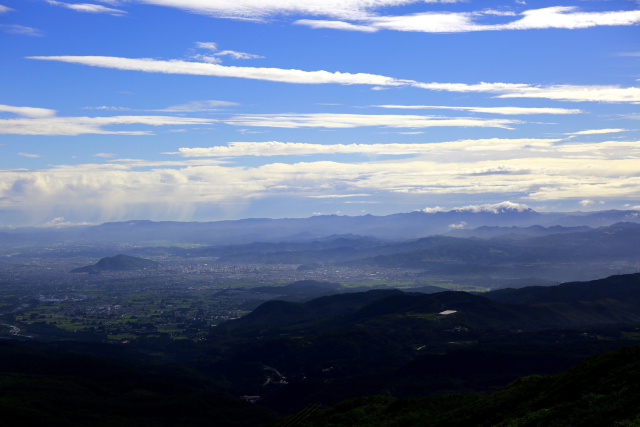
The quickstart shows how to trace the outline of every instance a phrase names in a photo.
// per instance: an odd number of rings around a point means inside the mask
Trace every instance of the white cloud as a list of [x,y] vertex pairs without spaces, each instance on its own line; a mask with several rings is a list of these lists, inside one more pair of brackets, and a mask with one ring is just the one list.
[[361,197],[368,197],[372,195],[368,194],[330,194],[328,195],[314,195],[308,196],[309,198],[322,199],[336,199],[334,198],[340,199],[344,198]]
[[305,20],[297,20],[296,24],[308,26],[314,28],[323,28],[354,31],[368,31],[389,30],[409,32],[450,33],[485,31],[546,29],[581,29],[602,26],[628,26],[640,23],[640,10],[625,11],[582,12],[576,7],[569,7],[557,6],[525,11],[521,13],[519,18],[507,23],[488,24],[484,22],[493,15],[506,16],[515,15],[514,13],[486,10],[471,12],[431,12],[394,16],[376,16],[370,15],[359,18],[351,18],[359,24],[354,24],[342,21]]
[[217,44],[213,42],[196,42],[196,45],[198,48],[205,49],[213,51],[217,51],[218,49]]
[[602,85],[580,86],[574,85],[556,85],[552,86],[527,87],[510,91],[498,96],[500,98],[544,98],[548,99],[569,101],[620,102],[631,102],[635,103],[640,102],[640,88],[634,87],[629,87],[625,88],[615,85],[606,86]]
[[[467,223],[463,221],[462,222],[455,224],[450,224],[448,227],[448,228],[453,230],[460,229],[464,229],[467,225]],[[445,313],[448,314],[450,313]]]
[[115,154],[111,153],[97,153],[93,155],[95,156],[93,157],[111,158],[116,156]]
[[[470,205],[448,209],[452,211],[477,213],[482,212],[494,213],[496,214],[502,211],[514,211],[522,212],[531,208],[525,204],[521,204],[508,201],[504,201],[504,202],[492,204]],[[421,210],[422,212],[429,213],[445,212],[446,210],[440,207],[433,208],[426,208]],[[463,227],[452,227],[455,228],[463,228],[466,223],[461,223]]]
[[4,24],[0,24],[0,30],[9,34],[24,35],[28,36],[37,37],[42,36],[41,31],[35,28],[19,25]]
[[199,49],[204,49],[210,52],[206,54],[193,54],[188,57],[191,59],[212,64],[217,64],[223,61],[220,57],[229,56],[234,59],[255,59],[264,58],[263,56],[254,54],[229,50],[218,51],[218,47],[216,43],[212,42],[196,42],[196,47]]
[[218,52],[214,55],[219,56],[230,56],[234,59],[255,59],[264,58],[264,57],[260,55],[252,54],[230,50],[226,50]]
[[520,122],[515,120],[499,119],[455,118],[447,118],[430,116],[410,115],[371,115],[317,113],[313,114],[287,114],[239,115],[222,121],[228,124],[240,126],[254,126],[288,128],[320,127],[329,128],[350,128],[366,126],[373,126],[410,128],[441,127],[445,126],[460,127],[488,127],[509,128],[509,126]]
[[40,158],[41,156],[42,155],[34,154],[33,154],[21,152],[17,154],[24,157],[33,158]]
[[615,128],[611,129],[598,129],[586,130],[577,132],[569,133],[571,135],[587,135],[598,134],[617,133],[627,131],[627,129],[624,129]]
[[542,98],[571,101],[620,102],[640,102],[640,88],[632,87],[625,88],[614,85],[607,86],[601,85],[582,86],[570,85],[534,86],[526,84],[497,82],[493,83],[481,82],[476,84],[456,83],[425,83],[366,73],[348,73],[323,71],[307,71],[292,69],[226,66],[218,64],[172,60],[158,60],[146,58],[138,59],[98,56],[33,56],[28,59],[56,61],[107,68],[155,73],[232,77],[300,84],[340,84],[349,85],[362,84],[376,87],[395,86],[411,86],[429,90],[459,92],[483,92],[496,94],[497,98]]
[[7,112],[19,115],[24,117],[37,118],[43,118],[55,116],[56,110],[47,109],[43,108],[27,107],[20,107],[5,105],[0,105],[0,112]]
[[622,102],[640,102],[640,88],[632,87],[625,88],[615,85],[586,85],[582,86],[571,85],[534,86],[525,84],[493,83],[482,82],[474,85],[459,83],[415,83],[413,86],[431,90],[457,92],[479,92],[496,93],[498,98],[542,98],[569,101]]
[[518,107],[463,107],[441,106],[409,105],[375,105],[374,107],[390,109],[443,109],[450,110],[469,111],[479,113],[485,113],[507,115],[520,115],[543,114],[558,114],[562,115],[569,114],[578,114],[583,112],[577,109],[553,108]]
[[180,104],[171,106],[157,111],[174,112],[193,112],[216,111],[220,110],[221,108],[238,106],[239,104],[234,102],[214,100],[203,100],[201,101],[191,101],[184,104]]
[[349,31],[372,32],[376,32],[380,30],[375,27],[368,25],[359,25],[341,21],[320,20],[316,20],[302,19],[294,22],[294,24],[299,25],[307,26],[314,29],[332,29]]
[[2,5],[0,5],[0,14],[2,13],[6,13],[12,11],[14,10],[6,6]]
[[100,106],[96,107],[83,107],[83,109],[88,110],[96,110],[115,111],[131,111],[131,109],[127,107],[107,106]]
[[156,60],[147,58],[137,59],[97,56],[33,56],[28,59],[58,61],[107,68],[157,73],[213,76],[222,77],[232,77],[302,84],[321,84],[325,83],[378,85],[387,86],[401,86],[411,82],[374,74],[358,73],[354,74],[350,73],[332,72],[322,70],[318,71],[306,71],[291,69],[226,66],[215,64],[174,60]]
[[136,0],[146,3],[178,8],[191,12],[224,18],[255,20],[263,20],[278,14],[299,14],[320,15],[338,17],[345,19],[355,19],[367,17],[373,11],[380,8],[405,5],[415,3],[454,3],[458,0],[321,0],[236,0],[232,1],[224,0]]
[[315,144],[272,141],[264,142],[232,142],[225,146],[220,146],[204,148],[180,148],[179,153],[186,157],[227,157],[250,156],[281,156],[327,154],[340,154],[393,155],[451,153],[457,153],[460,157],[464,151],[479,153],[483,151],[516,151],[528,149],[542,150],[547,149],[552,149],[554,142],[562,141],[558,139],[493,139],[464,140],[436,143],[414,144]]
[[596,202],[592,200],[586,199],[584,200],[582,200],[578,203],[583,207],[588,207],[592,205],[596,204]]
[[212,124],[213,120],[194,118],[159,116],[114,116],[112,117],[59,117],[37,118],[5,119],[0,119],[0,134],[43,135],[65,135],[70,136],[84,134],[110,134],[133,135],[150,135],[150,131],[111,131],[103,129],[103,126],[140,124],[154,126]]
[[50,4],[56,6],[67,8],[78,12],[91,13],[104,13],[116,16],[120,16],[126,14],[127,12],[117,9],[108,8],[104,6],[100,5],[83,3],[73,3],[73,4],[61,2],[53,0],[45,0]]
[[577,29],[588,28],[598,26],[625,26],[634,25],[640,23],[640,11],[636,10],[626,11],[580,12],[578,7],[568,7],[558,6],[522,12],[523,18],[508,24],[498,25],[496,29],[515,29],[519,30],[528,29],[560,28],[565,29]]
[[[72,222],[99,222],[137,218],[188,220],[199,207],[242,206],[256,199],[286,196],[303,200],[313,196],[327,196],[376,194],[377,200],[384,200],[385,195],[401,195],[418,200],[431,196],[445,195],[462,201],[470,195],[476,197],[528,200],[638,200],[640,196],[640,151],[633,157],[621,153],[621,157],[603,158],[570,157],[549,147],[548,156],[511,158],[498,160],[479,157],[461,161],[458,150],[448,161],[433,161],[431,157],[377,162],[347,163],[324,161],[288,164],[274,163],[254,167],[216,164],[217,159],[202,159],[162,162],[128,159],[108,164],[93,164],[55,167],[41,170],[0,170],[0,209],[24,212],[25,222],[44,223],[56,217],[63,217]],[[490,212],[502,209],[526,209],[526,204],[508,203],[464,206],[458,209]],[[511,173],[480,174],[476,171],[509,170]],[[511,154],[520,152],[514,147]]]

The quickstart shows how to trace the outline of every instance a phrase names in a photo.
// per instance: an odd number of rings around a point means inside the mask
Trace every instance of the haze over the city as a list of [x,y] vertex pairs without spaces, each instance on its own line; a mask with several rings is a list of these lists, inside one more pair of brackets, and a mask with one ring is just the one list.
[[314,0],[96,0],[90,3],[48,0],[0,0],[1,69],[0,112],[0,227],[87,224],[135,219],[201,221],[255,217],[304,217],[321,214],[380,215],[423,209],[444,209],[508,202],[540,211],[640,209],[640,138],[639,3],[631,0],[598,1]]

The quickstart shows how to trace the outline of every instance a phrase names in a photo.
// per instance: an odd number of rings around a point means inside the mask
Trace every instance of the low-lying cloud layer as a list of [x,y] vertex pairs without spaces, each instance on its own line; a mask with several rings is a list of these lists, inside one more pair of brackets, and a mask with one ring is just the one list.
[[[238,142],[219,147],[181,149],[179,154],[193,159],[158,161],[132,160],[113,160],[106,164],[64,165],[42,170],[0,170],[0,209],[18,210],[33,222],[44,223],[54,217],[83,218],[96,222],[136,217],[158,219],[189,219],[201,207],[231,205],[237,207],[254,200],[287,195],[298,199],[311,198],[319,200],[347,195],[376,194],[375,202],[383,203],[387,195],[400,194],[416,198],[441,195],[496,195],[504,200],[514,198],[538,202],[565,200],[634,200],[640,197],[640,141],[564,142],[554,139],[529,140],[487,139],[424,144],[333,144],[325,145],[277,142]],[[290,163],[269,163],[259,166],[237,166],[232,163],[221,163],[216,157],[337,154],[360,153],[366,156],[388,154],[413,156],[399,160],[351,162],[322,160]]]

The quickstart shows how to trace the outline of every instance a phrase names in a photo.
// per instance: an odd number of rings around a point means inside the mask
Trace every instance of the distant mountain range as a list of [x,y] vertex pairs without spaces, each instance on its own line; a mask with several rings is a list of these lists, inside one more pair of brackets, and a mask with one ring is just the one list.
[[596,227],[607,226],[620,222],[640,222],[640,212],[633,210],[624,211],[614,210],[596,212],[542,213],[513,204],[500,204],[491,207],[445,211],[419,211],[381,216],[366,215],[362,216],[349,216],[327,215],[304,218],[264,219],[252,219],[206,222],[156,222],[144,220],[105,223],[97,226],[58,228],[35,228],[5,229],[0,235],[0,243],[13,245],[68,241],[85,242],[156,242],[213,244],[234,244],[260,242],[307,241],[333,235],[353,234],[387,240],[400,240],[439,235],[482,227],[529,227],[533,226],[552,227]]

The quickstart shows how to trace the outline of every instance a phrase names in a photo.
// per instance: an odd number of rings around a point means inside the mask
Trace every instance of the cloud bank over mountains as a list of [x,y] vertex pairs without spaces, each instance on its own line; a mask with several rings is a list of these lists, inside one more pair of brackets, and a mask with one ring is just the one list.
[[61,0],[0,4],[1,30],[10,42],[0,53],[5,68],[0,113],[0,225],[43,225],[65,217],[65,224],[135,219],[200,220],[264,216],[308,216],[313,213],[378,214],[416,210],[423,206],[509,208],[495,203],[512,200],[514,210],[526,205],[538,210],[611,209],[638,205],[640,182],[640,135],[638,55],[633,36],[640,23],[640,11],[635,1],[569,0],[565,3],[434,0],[104,0],[81,3]]

